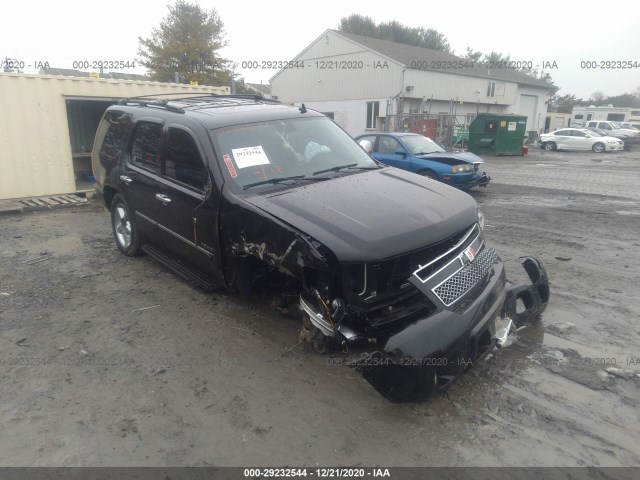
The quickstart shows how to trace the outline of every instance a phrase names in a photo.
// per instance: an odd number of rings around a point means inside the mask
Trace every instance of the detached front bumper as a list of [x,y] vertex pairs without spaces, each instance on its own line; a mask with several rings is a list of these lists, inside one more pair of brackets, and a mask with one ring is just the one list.
[[[545,310],[549,299],[548,277],[544,266],[536,258],[526,257],[522,264],[530,279],[530,283],[507,286],[502,262],[498,261],[493,267],[488,277],[472,291],[449,309],[443,309],[410,325],[387,339],[383,349],[362,355],[352,364],[381,395],[394,402],[410,402],[427,398],[434,390],[447,387],[457,378],[494,349],[499,341],[504,342],[513,322],[517,325],[535,318]],[[469,296],[475,300],[465,301]]]

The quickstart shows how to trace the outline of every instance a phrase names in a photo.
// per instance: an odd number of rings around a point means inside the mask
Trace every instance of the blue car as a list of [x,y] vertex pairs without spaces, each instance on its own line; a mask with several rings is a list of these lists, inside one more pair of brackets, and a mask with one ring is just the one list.
[[356,140],[377,160],[387,165],[406,170],[435,179],[450,185],[464,190],[479,186],[486,187],[490,181],[490,177],[478,167],[485,162],[475,154],[467,152],[447,152],[438,144],[429,138],[415,133],[374,133],[357,136]]

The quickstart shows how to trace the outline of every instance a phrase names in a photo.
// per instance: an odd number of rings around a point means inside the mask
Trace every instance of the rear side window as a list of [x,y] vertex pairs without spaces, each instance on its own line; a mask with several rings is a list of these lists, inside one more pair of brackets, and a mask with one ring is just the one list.
[[137,123],[133,136],[130,155],[131,162],[156,174],[160,174],[160,166],[159,155],[162,132],[162,125],[158,123],[148,122],[142,122]]
[[123,149],[129,136],[131,124],[131,115],[126,113],[114,110],[111,110],[106,112],[100,124],[96,134],[96,144],[99,148],[99,153],[100,159],[104,162],[116,161]]
[[190,134],[184,130],[172,128],[169,131],[166,154],[165,165],[165,176],[169,178],[202,191],[205,185],[206,173],[202,158],[194,140]]

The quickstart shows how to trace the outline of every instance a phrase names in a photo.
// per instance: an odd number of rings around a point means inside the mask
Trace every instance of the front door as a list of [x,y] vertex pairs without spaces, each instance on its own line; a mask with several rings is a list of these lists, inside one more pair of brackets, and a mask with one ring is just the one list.
[[[408,170],[410,166],[410,161],[405,150],[395,138],[385,135],[381,135],[378,139],[378,144],[377,144],[374,157],[386,165],[392,166],[403,169]],[[399,149],[405,151],[404,156],[395,152]]]
[[204,150],[190,130],[177,126],[171,126],[166,130],[167,138],[162,160],[163,172],[155,197],[156,202],[161,206],[162,214],[158,220],[158,226],[165,248],[176,256],[200,270],[212,273],[216,273],[217,223],[217,197],[211,194],[211,179],[204,161]]

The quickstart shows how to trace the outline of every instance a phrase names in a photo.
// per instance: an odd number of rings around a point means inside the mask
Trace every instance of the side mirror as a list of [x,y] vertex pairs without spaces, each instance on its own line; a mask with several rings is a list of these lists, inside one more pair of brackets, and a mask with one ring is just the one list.
[[406,156],[407,154],[407,153],[404,148],[400,147],[398,147],[395,151],[394,153],[397,155]]

